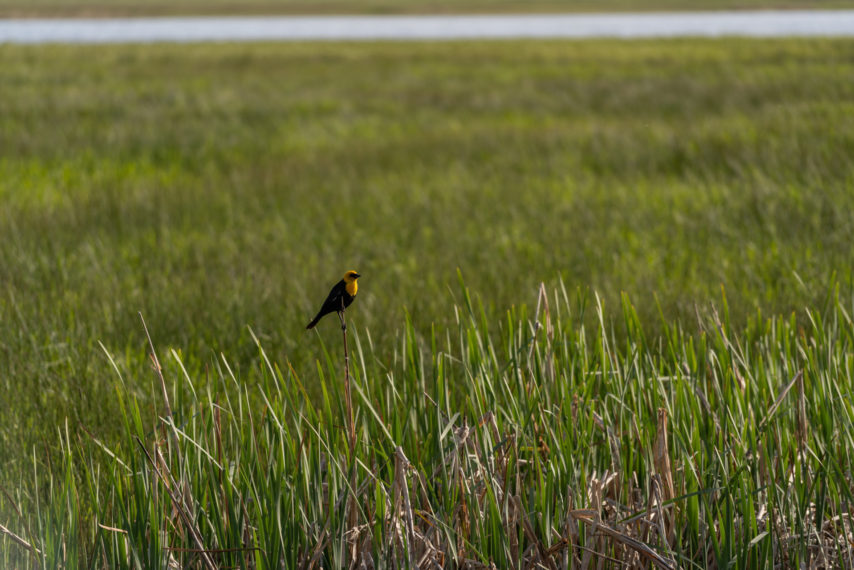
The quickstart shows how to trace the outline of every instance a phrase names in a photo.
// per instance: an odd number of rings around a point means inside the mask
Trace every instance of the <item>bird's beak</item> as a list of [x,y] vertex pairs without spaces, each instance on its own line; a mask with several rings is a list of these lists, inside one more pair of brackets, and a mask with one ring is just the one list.
[[361,275],[357,273],[355,273],[354,276],[354,278],[358,278],[362,276]]

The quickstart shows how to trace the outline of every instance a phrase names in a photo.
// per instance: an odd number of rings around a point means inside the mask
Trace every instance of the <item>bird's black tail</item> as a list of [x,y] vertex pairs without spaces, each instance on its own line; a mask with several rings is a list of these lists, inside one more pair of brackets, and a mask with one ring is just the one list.
[[306,327],[306,330],[311,329],[318,323],[322,315],[318,314]]

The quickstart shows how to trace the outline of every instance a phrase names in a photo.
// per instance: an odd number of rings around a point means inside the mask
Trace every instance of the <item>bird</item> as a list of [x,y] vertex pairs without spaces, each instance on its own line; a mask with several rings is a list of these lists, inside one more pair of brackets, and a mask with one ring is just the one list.
[[329,293],[320,310],[314,318],[306,327],[306,329],[312,329],[324,315],[334,312],[342,313],[353,301],[357,293],[358,288],[357,279],[362,276],[355,270],[350,270],[345,273],[341,281],[334,285]]

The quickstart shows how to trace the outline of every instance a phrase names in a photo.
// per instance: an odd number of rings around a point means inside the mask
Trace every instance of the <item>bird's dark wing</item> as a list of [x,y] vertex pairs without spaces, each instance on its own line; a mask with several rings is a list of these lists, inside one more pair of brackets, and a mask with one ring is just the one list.
[[344,280],[341,280],[333,287],[323,304],[320,310],[313,320],[308,324],[306,328],[309,329],[313,328],[321,318],[327,314],[341,310],[345,306],[343,305],[346,289],[346,284]]

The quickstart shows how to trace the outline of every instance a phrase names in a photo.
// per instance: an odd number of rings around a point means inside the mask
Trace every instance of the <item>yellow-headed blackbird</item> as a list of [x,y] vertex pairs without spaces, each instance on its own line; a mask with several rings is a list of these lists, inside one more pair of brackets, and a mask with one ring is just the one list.
[[310,329],[314,327],[324,315],[334,312],[341,312],[352,303],[357,293],[358,287],[357,280],[361,275],[355,271],[351,270],[346,272],[342,280],[337,283],[331,290],[318,313],[312,321],[307,325],[306,329]]

